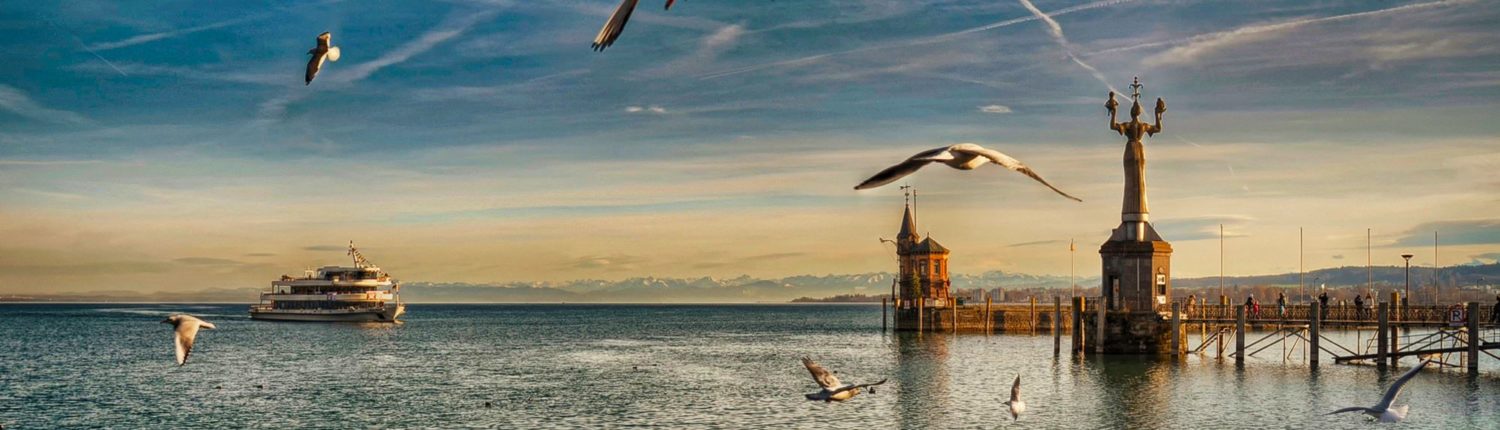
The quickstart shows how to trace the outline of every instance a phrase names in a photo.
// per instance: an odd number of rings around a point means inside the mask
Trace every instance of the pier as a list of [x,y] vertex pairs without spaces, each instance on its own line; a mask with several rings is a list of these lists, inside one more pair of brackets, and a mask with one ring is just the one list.
[[[1287,305],[1283,311],[1274,306],[1262,307],[1258,313],[1244,305],[1203,305],[1174,302],[1153,309],[1170,330],[1169,350],[1184,354],[1196,354],[1241,362],[1248,357],[1278,355],[1282,360],[1303,359],[1314,369],[1324,356],[1339,364],[1395,365],[1402,357],[1429,356],[1442,366],[1462,368],[1476,372],[1481,358],[1500,359],[1500,325],[1491,324],[1493,308],[1475,303],[1398,307],[1384,301],[1372,309],[1333,306],[1324,310],[1317,304]],[[937,333],[1053,335],[1055,353],[1061,353],[1062,337],[1068,337],[1069,351],[1075,354],[1098,353],[1112,332],[1095,323],[1102,315],[1110,318],[1106,326],[1115,325],[1117,316],[1101,312],[1103,302],[1097,297],[1053,297],[1019,303],[991,303],[959,305],[919,307],[886,302],[891,325],[895,330]],[[1357,340],[1353,343],[1330,336],[1329,330],[1346,337],[1352,330]]]

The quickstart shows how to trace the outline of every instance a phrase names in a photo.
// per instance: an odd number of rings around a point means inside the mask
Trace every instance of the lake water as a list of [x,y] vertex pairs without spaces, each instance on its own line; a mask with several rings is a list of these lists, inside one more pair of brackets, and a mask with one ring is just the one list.
[[[245,305],[0,305],[0,423],[7,429],[94,427],[133,428],[529,428],[659,426],[679,428],[1228,428],[1370,428],[1360,415],[1322,416],[1342,406],[1373,406],[1387,383],[1405,369],[1382,373],[1373,367],[1326,364],[1314,373],[1299,359],[1285,363],[1274,353],[1242,364],[1194,355],[1178,360],[1123,356],[1073,358],[1053,356],[1051,337],[1019,335],[893,335],[881,332],[879,307],[860,305],[411,305],[403,325],[372,325],[261,322],[248,320]],[[1411,382],[1397,403],[1412,405],[1407,422],[1382,428],[1500,428],[1500,374],[1494,359],[1485,358],[1485,372],[1474,378],[1460,371],[1426,372]],[[801,397],[816,387],[798,358],[812,356],[847,382],[891,379],[876,392],[842,403],[808,402]],[[185,368],[174,365],[170,326],[157,322],[176,311],[198,315],[219,327],[200,332],[193,357]],[[1030,410],[1013,423],[1002,405],[1017,374]]]

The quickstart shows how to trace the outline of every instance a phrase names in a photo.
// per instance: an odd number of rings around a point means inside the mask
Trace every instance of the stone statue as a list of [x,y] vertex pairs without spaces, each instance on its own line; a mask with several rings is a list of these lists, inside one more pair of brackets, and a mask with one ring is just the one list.
[[1131,86],[1133,90],[1132,99],[1131,118],[1129,122],[1115,122],[1118,103],[1115,99],[1115,94],[1112,90],[1105,105],[1110,115],[1109,127],[1128,139],[1124,155],[1125,189],[1121,220],[1130,223],[1143,223],[1149,221],[1145,177],[1145,161],[1142,138],[1161,132],[1161,119],[1167,108],[1163,100],[1158,97],[1155,110],[1155,124],[1150,124],[1139,121],[1142,110],[1139,100],[1139,90],[1141,86],[1137,77]]

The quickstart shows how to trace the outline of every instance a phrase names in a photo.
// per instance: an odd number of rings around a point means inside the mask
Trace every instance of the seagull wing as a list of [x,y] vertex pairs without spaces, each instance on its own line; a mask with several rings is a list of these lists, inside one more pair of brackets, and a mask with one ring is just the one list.
[[842,384],[836,376],[808,358],[803,358],[802,362],[815,380],[823,389],[832,389],[840,387]]
[[862,389],[867,387],[876,386],[884,384],[888,380],[883,379],[879,381],[874,383],[854,385],[845,386],[831,391],[829,394],[831,396],[843,392],[856,389]]
[[946,146],[921,152],[910,157],[905,161],[885,169],[856,186],[854,189],[859,190],[879,187],[897,180],[915,172],[927,164],[933,162],[950,160],[954,158]]
[[1394,381],[1378,404],[1371,409],[1383,411],[1389,409],[1392,404],[1403,389],[1405,384],[1413,378],[1431,362],[1424,359],[1419,365],[1414,367]]
[[621,34],[638,2],[638,0],[624,0],[607,21],[598,34],[592,45],[593,49],[597,51],[601,51],[612,45]]
[[975,155],[984,157],[996,164],[1006,168],[1023,174],[1046,186],[1064,197],[1081,202],[1082,200],[1066,193],[1047,182],[1039,175],[1018,160],[1000,152],[972,144],[954,144],[949,150],[960,153]]
[[1332,415],[1341,413],[1352,412],[1373,413],[1378,414],[1379,412],[1374,410],[1370,408],[1362,407],[1346,407],[1329,413],[1324,415]]
[[676,0],[666,0],[664,7],[664,9],[669,10],[672,6],[675,1]]
[[331,32],[324,32],[317,37],[317,43],[318,51],[324,51],[328,49],[331,45]]
[[177,324],[175,331],[176,361],[180,366],[185,364],[191,353],[199,326],[200,321],[195,318],[184,316],[181,321]]
[[310,85],[310,82],[313,80],[320,70],[327,54],[327,50],[318,50],[312,53],[313,57],[309,61],[307,65],[305,77],[305,85]]
[[1021,383],[1019,375],[1015,378],[1011,392],[1010,402],[1016,402],[1020,400],[1021,387]]

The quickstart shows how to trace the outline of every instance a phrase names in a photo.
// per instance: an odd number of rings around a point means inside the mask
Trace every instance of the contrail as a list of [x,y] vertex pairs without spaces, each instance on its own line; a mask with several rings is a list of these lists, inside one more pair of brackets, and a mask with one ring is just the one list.
[[1119,90],[1111,85],[1105,77],[1097,69],[1081,60],[1076,54],[1072,46],[1067,39],[1060,25],[1050,16],[1043,12],[1028,0],[1019,0],[1022,5],[1038,18],[1044,21],[1048,26],[1049,33],[1054,40],[1062,47],[1071,61],[1084,68],[1097,80],[1107,87],[1112,92],[1124,94]]
[[116,66],[111,62],[85,44],[77,35],[60,26],[53,21],[49,19],[46,21],[55,28],[70,36],[82,49],[91,54],[97,58],[122,76],[130,76],[125,72]]
[[1277,23],[1252,25],[1226,31],[1207,33],[1189,37],[1104,49],[1084,54],[1090,56],[1102,54],[1166,46],[1221,41],[1225,41],[1236,37],[1294,28],[1307,25],[1403,12],[1424,8],[1469,3],[1473,2],[1468,0],[1443,0],[1412,4],[1382,9],[1316,18],[1310,18]]
[[[778,67],[810,64],[829,57],[868,51],[922,45],[948,41],[968,34],[1001,28],[1041,19],[1036,16],[1030,16],[1005,20],[981,26],[948,33],[919,38],[903,42],[872,46],[843,51],[815,55],[794,59],[710,73],[698,76],[699,79],[711,79]],[[1106,0],[1060,9],[1054,12],[1050,16],[1057,16],[1130,2],[1136,0]]]

